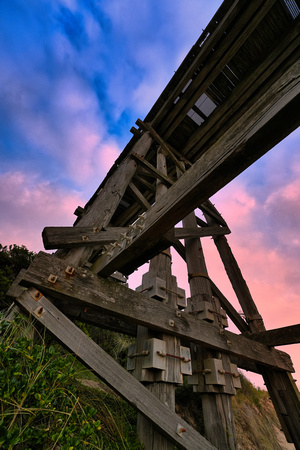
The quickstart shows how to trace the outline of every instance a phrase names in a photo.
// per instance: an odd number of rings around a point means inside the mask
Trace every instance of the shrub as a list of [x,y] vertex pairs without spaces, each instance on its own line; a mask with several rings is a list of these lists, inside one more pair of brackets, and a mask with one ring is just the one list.
[[[0,447],[6,449],[52,449],[59,448],[63,450],[80,449],[139,448],[135,442],[136,438],[133,432],[132,443],[127,445],[127,439],[115,432],[116,423],[111,435],[106,430],[103,434],[103,423],[100,412],[105,409],[107,415],[114,415],[107,406],[100,405],[100,411],[95,403],[86,401],[83,391],[79,386],[75,365],[76,358],[70,354],[66,354],[56,345],[45,346],[44,339],[40,336],[32,338],[34,328],[27,319],[20,316],[10,323],[2,320],[0,324]],[[79,391],[83,399],[79,397]]]

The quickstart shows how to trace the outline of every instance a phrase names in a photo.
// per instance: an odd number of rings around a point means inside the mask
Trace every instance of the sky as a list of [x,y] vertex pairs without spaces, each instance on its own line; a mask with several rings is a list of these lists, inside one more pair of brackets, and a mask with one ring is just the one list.
[[[219,0],[68,0],[2,0],[0,7],[0,244],[5,245],[25,245],[31,252],[43,250],[41,232],[45,226],[71,226],[76,218],[73,214],[78,205],[84,206],[97,188],[113,163],[131,137],[130,129],[138,118],[144,118],[221,3]],[[213,203],[223,215],[232,232],[228,240],[267,328],[270,329],[300,323],[300,239],[299,235],[300,199],[300,134],[298,129],[212,198]],[[205,237],[203,244],[210,276],[236,308],[240,309],[211,239]],[[188,290],[186,272],[182,260],[174,255],[173,267],[179,286]],[[292,356],[296,372],[300,374],[300,344],[281,348]],[[136,274],[131,283],[132,288],[140,284],[142,271]],[[263,387],[261,376],[248,375],[257,386]]]

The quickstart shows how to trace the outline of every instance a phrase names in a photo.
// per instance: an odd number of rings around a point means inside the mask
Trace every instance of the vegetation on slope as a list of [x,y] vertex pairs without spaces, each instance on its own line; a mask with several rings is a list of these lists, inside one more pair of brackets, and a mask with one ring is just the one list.
[[0,447],[6,449],[34,449],[32,448],[69,450],[76,449],[137,449],[141,447],[137,440],[135,427],[136,414],[126,403],[116,396],[103,390],[87,388],[79,380],[87,372],[74,356],[64,352],[58,345],[50,342],[45,343],[44,337],[39,334],[26,317],[18,316],[13,322],[1,321],[0,332]]

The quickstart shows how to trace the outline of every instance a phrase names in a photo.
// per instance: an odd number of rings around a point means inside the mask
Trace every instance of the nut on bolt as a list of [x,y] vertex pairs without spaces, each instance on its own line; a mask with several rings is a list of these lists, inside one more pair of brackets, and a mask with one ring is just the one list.
[[65,269],[65,273],[68,275],[73,276],[75,273],[75,269],[73,267],[69,266]]
[[48,281],[54,284],[55,284],[57,280],[57,276],[56,276],[52,274],[50,274],[48,278]]
[[178,423],[177,427],[176,432],[179,436],[182,436],[182,432],[183,433],[187,431],[182,425]]
[[37,302],[43,295],[42,294],[42,293],[37,290],[35,293],[34,298]]

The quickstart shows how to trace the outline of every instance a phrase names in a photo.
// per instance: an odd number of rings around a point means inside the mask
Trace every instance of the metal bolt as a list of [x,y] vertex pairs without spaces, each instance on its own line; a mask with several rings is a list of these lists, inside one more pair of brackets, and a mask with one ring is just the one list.
[[73,276],[75,273],[75,269],[73,267],[69,266],[65,269],[65,273],[68,275],[69,275]]
[[57,280],[57,276],[56,276],[52,274],[50,274],[48,278],[48,281],[54,284],[55,284]]
[[169,326],[174,327],[175,323],[174,320],[170,319],[169,320]]
[[181,434],[188,431],[182,426],[182,425],[178,424],[177,427],[176,432],[179,436],[183,435]]

